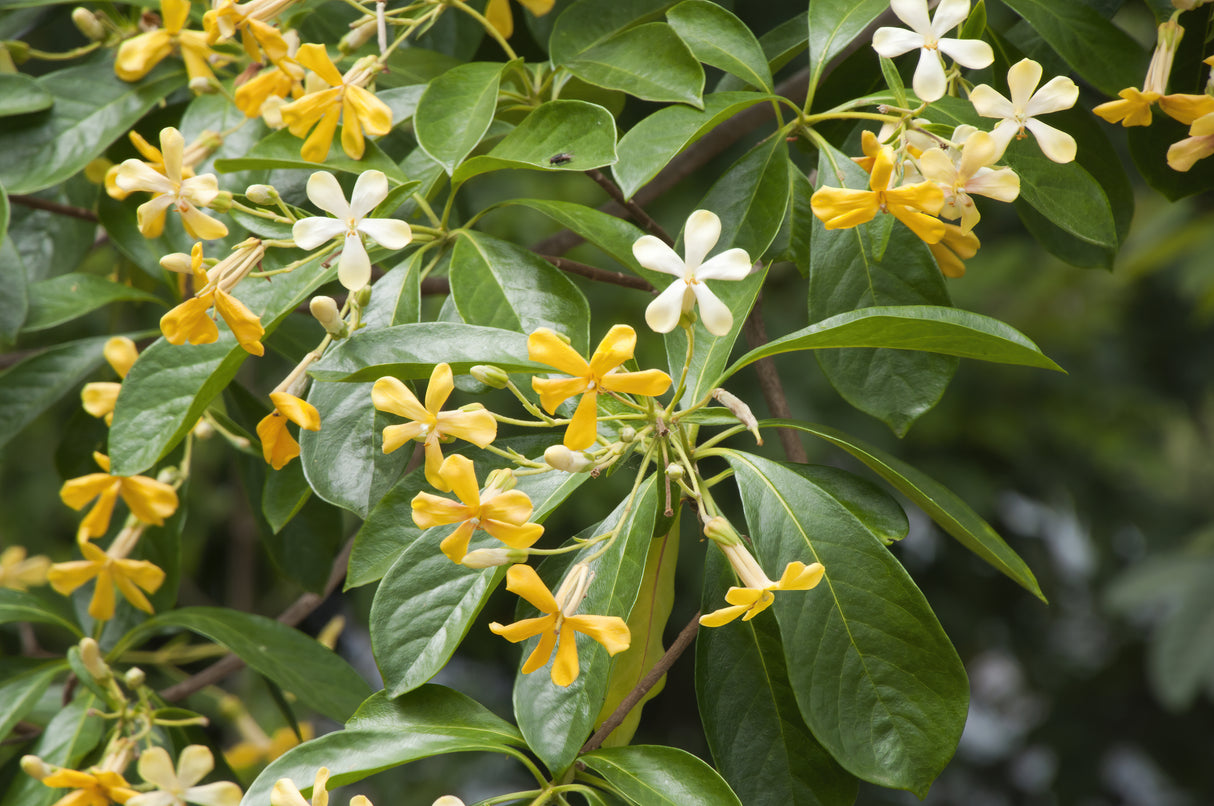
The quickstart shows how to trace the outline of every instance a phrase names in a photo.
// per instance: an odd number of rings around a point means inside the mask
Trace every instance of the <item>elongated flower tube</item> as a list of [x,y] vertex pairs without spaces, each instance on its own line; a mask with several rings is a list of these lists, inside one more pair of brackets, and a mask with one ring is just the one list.
[[1011,67],[1007,75],[1010,100],[986,84],[975,86],[969,98],[979,115],[1000,119],[990,134],[999,146],[999,157],[1013,138],[1023,139],[1026,129],[1034,135],[1043,153],[1050,159],[1061,164],[1074,160],[1078,148],[1072,136],[1038,120],[1037,116],[1071,108],[1078,98],[1079,88],[1070,78],[1063,76],[1055,77],[1038,89],[1042,75],[1042,66],[1027,57]]
[[633,254],[641,265],[651,270],[673,275],[677,278],[649,304],[646,310],[646,322],[655,332],[668,333],[676,327],[683,313],[689,312],[698,300],[700,317],[709,333],[718,336],[728,335],[734,321],[731,311],[707,286],[706,280],[742,280],[750,272],[752,263],[745,250],[738,248],[729,249],[707,261],[703,260],[721,236],[720,218],[708,210],[696,210],[687,220],[684,231],[685,256],[682,260],[665,242],[651,235],[642,236],[633,245]]
[[57,592],[65,597],[95,577],[96,584],[88,609],[89,615],[100,622],[113,618],[116,601],[114,589],[118,589],[131,605],[147,613],[153,613],[152,605],[142,591],[153,593],[158,590],[165,577],[164,571],[151,562],[114,557],[90,542],[80,542],[79,546],[85,559],[55,564],[48,572],[48,581]]
[[854,227],[872,220],[880,211],[892,214],[928,244],[937,242],[944,236],[944,223],[931,216],[940,211],[944,204],[944,194],[934,182],[921,182],[893,188],[889,186],[893,178],[894,153],[892,148],[886,146],[881,148],[874,159],[868,190],[822,186],[811,196],[811,208],[827,229],[842,229]]
[[1020,183],[1018,175],[1009,168],[990,168],[997,158],[998,146],[992,137],[985,132],[975,131],[967,137],[955,159],[941,148],[932,148],[922,152],[918,160],[919,168],[924,178],[937,184],[944,193],[945,202],[940,212],[941,218],[960,219],[962,231],[968,233],[981,217],[970,195],[981,195],[1005,202],[1015,201],[1019,193]]
[[947,88],[946,78],[941,54],[946,55],[965,67],[976,69],[989,66],[995,57],[989,44],[979,40],[944,38],[945,34],[963,22],[969,14],[970,0],[942,0],[935,10],[934,16],[929,19],[927,0],[891,0],[891,9],[911,30],[883,26],[874,33],[872,46],[880,56],[893,58],[918,48],[921,56],[912,81],[914,92],[922,101],[933,102],[943,97]]
[[123,192],[145,191],[153,194],[153,198],[138,207],[137,212],[139,231],[147,238],[156,238],[162,234],[167,211],[172,207],[181,215],[184,228],[190,237],[207,240],[225,237],[228,232],[226,225],[202,212],[201,208],[205,208],[220,196],[216,177],[212,174],[186,177],[183,172],[184,140],[179,131],[171,126],[160,131],[160,142],[163,159],[162,170],[134,158],[123,161],[115,174],[114,183]]
[[355,291],[367,285],[371,277],[371,263],[361,239],[363,233],[385,249],[401,250],[412,241],[412,233],[408,223],[397,219],[366,218],[388,195],[387,177],[379,170],[370,170],[358,175],[349,204],[336,178],[328,171],[319,171],[312,174],[307,183],[307,196],[313,203],[335,217],[308,217],[295,222],[291,231],[296,244],[302,249],[311,250],[334,238],[344,238],[338,271],[339,280],[348,290]]
[[411,503],[413,520],[418,527],[425,529],[438,525],[459,524],[456,530],[442,541],[439,548],[452,562],[461,563],[466,555],[471,537],[478,528],[514,549],[527,549],[543,534],[543,526],[528,522],[532,512],[532,501],[523,491],[510,489],[504,490],[492,483],[482,492],[479,488],[472,461],[461,455],[451,455],[443,461],[439,473],[446,486],[456,494],[458,502],[424,492],[417,493]]
[[95,503],[81,523],[77,539],[85,540],[104,535],[108,529],[116,501],[120,497],[126,502],[135,518],[144,523],[160,525],[177,510],[178,498],[172,486],[152,478],[138,475],[127,477],[111,475],[109,457],[94,451],[94,459],[104,472],[89,474],[66,481],[59,492],[63,502],[73,509],[80,510],[95,498]]
[[653,369],[636,372],[617,372],[618,367],[633,356],[637,333],[628,325],[614,325],[600,343],[588,362],[549,329],[541,328],[530,334],[528,341],[529,359],[552,367],[573,377],[562,379],[532,377],[532,387],[540,396],[542,407],[551,414],[568,398],[581,394],[581,399],[564,435],[563,444],[571,450],[583,450],[594,444],[597,431],[597,397],[600,391],[649,396],[657,396],[667,391],[673,382],[665,372]]
[[383,452],[391,453],[410,440],[422,440],[425,453],[425,475],[428,482],[441,491],[450,491],[450,487],[439,471],[444,462],[440,442],[446,438],[459,438],[483,448],[492,443],[497,433],[497,423],[492,414],[477,404],[455,411],[441,411],[454,388],[453,374],[448,363],[436,364],[430,378],[423,405],[402,381],[392,377],[379,378],[372,388],[372,400],[377,409],[408,418],[412,422],[385,427],[383,431]]
[[624,620],[616,616],[574,615],[592,582],[593,574],[585,564],[579,563],[571,569],[554,596],[529,565],[513,565],[507,572],[507,589],[533,605],[543,615],[506,625],[495,622],[490,624],[490,630],[515,644],[538,635],[540,640],[522,667],[522,673],[528,674],[544,666],[556,651],[551,673],[551,682],[562,687],[568,687],[580,674],[575,633],[585,634],[601,644],[612,656],[627,649],[630,643],[630,632]]
[[193,274],[196,295],[172,309],[161,318],[160,325],[166,340],[175,345],[214,343],[218,338],[218,327],[209,312],[213,307],[229,326],[241,347],[251,354],[259,356],[264,355],[264,347],[259,341],[265,334],[259,317],[229,292],[259,264],[265,252],[264,244],[256,238],[250,238],[233,248],[231,254],[208,271],[203,270],[202,243],[195,244],[190,255],[175,253],[161,259],[161,266],[172,271]]
[[751,619],[773,604],[775,591],[809,590],[817,585],[825,575],[823,566],[816,562],[808,566],[798,561],[788,563],[779,581],[771,581],[724,518],[715,517],[705,527],[705,533],[726,556],[743,586],[731,586],[725,596],[728,606],[700,617],[701,625],[709,627],[721,626],[741,616],[744,622]]
[[328,153],[338,124],[342,125],[341,141],[344,152],[352,159],[361,159],[365,149],[364,135],[380,136],[388,133],[393,125],[391,108],[364,87],[373,77],[378,66],[373,56],[361,59],[343,76],[329,57],[323,45],[309,43],[301,46],[296,56],[296,61],[313,72],[328,88],[309,93],[281,108],[282,118],[294,136],[307,138],[300,152],[303,159],[313,162],[323,162]]
[[132,82],[142,78],[176,49],[180,49],[190,80],[199,78],[214,79],[214,74],[210,65],[212,58],[218,56],[209,47],[207,34],[202,31],[195,31],[184,29],[189,17],[190,0],[161,0],[160,5],[163,27],[136,36],[123,42],[118,49],[115,61],[115,73],[122,80]]

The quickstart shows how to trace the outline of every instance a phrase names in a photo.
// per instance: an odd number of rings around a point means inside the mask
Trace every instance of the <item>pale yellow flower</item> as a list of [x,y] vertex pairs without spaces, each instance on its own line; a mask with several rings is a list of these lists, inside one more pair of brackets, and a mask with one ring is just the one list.
[[361,159],[365,149],[364,135],[380,136],[389,133],[392,125],[392,113],[389,107],[364,87],[374,76],[377,66],[374,57],[362,58],[343,76],[331,60],[323,45],[310,43],[300,46],[296,61],[313,72],[328,88],[309,93],[281,108],[282,119],[294,136],[306,139],[301,151],[303,159],[313,162],[323,162],[327,155],[338,124],[342,125],[341,141],[344,152],[352,159]]
[[271,806],[329,806],[329,797],[326,785],[331,772],[326,768],[322,767],[317,770],[314,781],[311,801],[306,800],[292,780],[285,778],[279,779],[275,784],[270,797]]
[[157,787],[153,791],[139,794],[127,801],[128,806],[184,806],[188,803],[200,806],[239,806],[242,795],[241,789],[236,783],[221,781],[199,786],[199,782],[214,769],[214,759],[210,750],[204,745],[189,745],[181,751],[175,770],[168,752],[162,747],[153,747],[143,752],[139,757],[137,769],[144,782]]
[[138,207],[137,214],[140,233],[147,238],[156,238],[162,234],[167,211],[171,208],[180,213],[185,231],[193,238],[214,239],[226,236],[228,232],[226,225],[202,212],[201,208],[205,208],[219,197],[220,193],[215,175],[186,176],[183,167],[184,141],[179,131],[171,126],[160,131],[160,140],[163,162],[159,167],[133,158],[126,160],[119,166],[114,179],[115,185],[124,192],[145,191],[153,194],[153,198]]
[[42,555],[27,557],[27,550],[22,546],[11,546],[0,552],[0,588],[5,588],[22,591],[34,586],[45,584],[48,570],[51,564],[50,559]]
[[171,271],[193,274],[195,296],[186,300],[163,315],[160,321],[161,330],[167,340],[173,345],[214,343],[218,338],[218,327],[209,312],[213,308],[228,325],[241,347],[251,354],[261,356],[265,352],[260,340],[264,335],[264,329],[257,315],[229,292],[261,261],[266,250],[259,239],[251,238],[234,247],[231,254],[208,271],[203,269],[202,243],[195,243],[190,255],[175,253],[161,258],[161,265]]
[[918,158],[919,169],[925,179],[936,183],[944,193],[944,204],[940,212],[941,218],[960,219],[963,232],[969,232],[981,217],[971,195],[980,195],[1006,202],[1014,201],[1018,197],[1020,186],[1019,176],[1009,168],[991,168],[998,158],[998,147],[993,138],[985,132],[976,131],[965,138],[960,150],[952,155],[937,147],[924,150]]
[[138,794],[118,772],[99,770],[81,771],[61,768],[42,779],[42,783],[49,787],[59,789],[72,789],[73,791],[59,799],[53,806],[108,806],[112,803],[125,804],[133,797]]
[[1077,149],[1076,142],[1072,136],[1037,119],[1038,116],[1071,108],[1078,98],[1079,88],[1070,78],[1063,76],[1055,77],[1038,89],[1043,70],[1039,63],[1027,58],[1010,67],[1007,76],[1010,100],[986,84],[975,86],[970,95],[970,100],[979,115],[1000,119],[991,132],[999,147],[1000,156],[1013,138],[1024,139],[1026,129],[1034,135],[1044,155],[1059,164],[1074,161]]

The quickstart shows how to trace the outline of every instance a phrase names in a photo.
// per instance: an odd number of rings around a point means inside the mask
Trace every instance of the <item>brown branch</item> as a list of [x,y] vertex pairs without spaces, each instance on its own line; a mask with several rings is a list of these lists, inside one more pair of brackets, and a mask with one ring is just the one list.
[[11,202],[30,208],[43,210],[96,223],[99,217],[92,211],[84,208],[64,204],[28,195],[17,194],[8,197]]
[[[308,592],[302,595],[276,619],[287,626],[294,627],[319,607],[336,589],[344,578],[354,539],[350,538],[334,561],[323,594]],[[244,661],[236,654],[229,654],[191,677],[160,691],[160,696],[167,702],[177,701],[221,680],[245,666]]]
[[[769,410],[773,417],[784,419],[791,419],[792,415],[778,372],[771,357],[764,357],[754,364],[760,387]],[[760,295],[743,326],[743,332],[750,348],[754,349],[769,342],[762,319]],[[789,461],[803,464],[808,461],[808,456],[797,432],[787,428],[776,429],[785,454]]]
[[582,263],[553,255],[540,254],[539,257],[551,263],[557,268],[568,273],[575,274],[589,279],[653,293],[657,290],[647,281],[643,278],[618,272],[607,271]]
[[693,641],[698,631],[700,615],[698,611],[679,634],[673,644],[642,679],[638,683],[602,725],[581,748],[579,754],[590,752],[600,747],[611,732],[620,725],[626,716],[669,669]]
[[420,287],[420,293],[423,295],[446,295],[450,293],[450,284],[448,278],[439,276],[429,276],[421,280]]
[[668,245],[673,246],[675,242],[666,231],[644,210],[633,200],[627,199],[617,184],[597,169],[591,169],[584,172],[604,189],[613,200],[627,211],[630,217],[646,231],[662,240]]

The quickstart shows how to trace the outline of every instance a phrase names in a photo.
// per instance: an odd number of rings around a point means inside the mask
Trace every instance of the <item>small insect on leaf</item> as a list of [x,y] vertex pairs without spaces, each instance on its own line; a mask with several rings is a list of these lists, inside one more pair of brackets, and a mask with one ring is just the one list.
[[574,156],[572,153],[562,152],[549,157],[548,162],[554,166],[567,164],[573,160]]

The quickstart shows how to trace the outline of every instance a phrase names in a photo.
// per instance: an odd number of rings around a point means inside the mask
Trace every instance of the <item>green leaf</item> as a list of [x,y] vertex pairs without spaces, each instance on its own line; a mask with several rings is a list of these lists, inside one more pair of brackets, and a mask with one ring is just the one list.
[[214,168],[223,173],[272,169],[301,169],[313,171],[324,170],[348,173],[357,175],[372,169],[380,170],[388,177],[397,182],[404,182],[408,179],[394,161],[385,154],[373,140],[366,140],[364,156],[359,160],[350,159],[337,143],[322,163],[314,163],[303,159],[299,154],[304,141],[284,129],[269,134],[242,156],[215,159]]
[[619,140],[619,161],[611,168],[615,178],[626,198],[630,198],[665,167],[676,155],[733,115],[754,105],[772,100],[772,96],[744,91],[713,93],[704,97],[703,108],[697,109],[679,105],[666,107],[641,120]]
[[[249,354],[237,343],[229,328],[220,325],[218,342],[202,345],[173,345],[161,338],[143,351],[123,382],[111,428],[110,442],[112,469],[116,475],[136,475],[166,456],[193,427],[203,412],[230,382]],[[322,269],[314,259],[269,282],[248,282],[239,287],[239,298],[260,318],[268,339],[282,320],[311,295],[315,289],[335,276],[337,267]]]
[[635,745],[626,747],[602,748],[581,756],[580,761],[599,774],[630,801],[638,806],[741,806],[741,802],[728,785],[710,766],[687,752],[673,747],[646,745]]
[[632,246],[644,233],[633,224],[620,218],[577,203],[554,200],[534,199],[511,199],[500,203],[504,205],[519,205],[538,211],[574,232],[638,275],[661,282],[661,278],[668,276],[639,267],[632,252]]
[[911,790],[921,798],[953,755],[968,713],[968,684],[963,665],[928,604],[904,570],[862,520],[794,466],[783,466],[753,455],[731,451],[725,456],[734,470],[759,561],[770,572],[792,561],[822,562],[827,574],[819,586],[812,591],[778,593],[773,607],[782,637],[790,680],[802,714],[815,736],[845,769],[863,779],[884,786]]
[[[11,344],[16,338],[28,315],[28,287],[27,270],[12,238],[0,236],[0,283],[5,289],[5,293],[0,296],[0,346]],[[8,211],[7,198],[0,189],[5,222],[7,225]]]
[[773,88],[772,76],[766,56],[751,30],[731,12],[720,6],[707,0],[685,0],[667,11],[667,20],[698,60],[739,77],[749,85],[771,92]]
[[22,331],[31,332],[46,329],[73,320],[112,303],[122,301],[163,303],[159,298],[147,292],[94,275],[75,273],[68,273],[33,284],[29,288],[29,312]]
[[[419,491],[432,491],[424,476],[424,468],[417,468],[398,482],[372,511],[355,537],[346,582],[346,590],[381,579],[402,554],[417,542],[426,542],[434,552],[438,542],[413,523],[411,501]],[[519,477],[516,488],[528,494],[534,505],[532,521],[541,523],[549,513],[589,478],[589,474],[568,474],[558,471]],[[551,442],[551,438],[534,436],[499,439],[495,443],[498,447],[516,451],[527,456],[539,456]],[[475,457],[483,479],[490,470],[513,465],[508,459],[483,451]],[[450,453],[464,453],[472,450],[472,446],[458,443]],[[397,633],[395,638],[402,641],[405,633]]]
[[0,737],[7,737],[14,726],[32,710],[49,687],[54,678],[66,670],[66,664],[61,660],[9,678],[0,683]]
[[473,62],[453,68],[431,82],[420,99],[414,119],[415,134],[422,149],[451,174],[484,137],[493,119],[497,101],[502,64]]
[[[271,559],[282,573],[309,591],[323,595],[329,583],[334,559],[341,551],[346,540],[346,533],[341,510],[322,501],[319,496],[308,496],[301,501],[297,516],[288,521],[276,532],[262,534],[262,543]],[[293,466],[300,477],[300,483],[305,490],[309,490],[296,463],[289,465],[281,471],[272,471],[260,456],[246,459],[255,464],[261,472],[273,478],[291,473]]]
[[439,686],[426,686],[392,701],[381,691],[367,699],[344,728],[295,747],[264,769],[245,794],[241,806],[266,806],[277,779],[289,778],[309,797],[318,767],[327,767],[332,773],[328,786],[332,788],[356,782],[380,771],[439,754],[472,751],[507,753],[523,744],[517,730],[465,695]]
[[[798,709],[784,658],[784,647],[774,619],[761,617],[744,622],[736,622],[723,628],[701,628],[696,638],[696,694],[705,735],[717,768],[747,806],[852,806],[858,791],[857,779],[842,769],[811,733]],[[736,582],[722,553],[710,547],[705,558],[705,582],[701,610],[707,613],[723,606],[725,591]]]
[[781,138],[771,138],[766,142],[755,146],[724,173],[700,201],[699,208],[711,210],[721,218],[722,230],[716,249],[743,248],[755,262],[761,258],[777,234],[787,212],[791,193],[789,173],[796,168],[790,164],[786,144]]
[[7,588],[0,588],[0,624],[16,622],[46,623],[61,626],[79,637],[83,637],[81,630],[71,619],[66,608],[53,607],[34,594]]
[[301,703],[334,720],[346,720],[371,693],[366,683],[344,660],[312,638],[290,627],[265,617],[223,608],[192,607],[179,609],[155,615],[128,633],[110,653],[111,657],[120,657],[122,652],[139,645],[155,634],[176,628],[190,630],[225,646],[252,668],[286,690],[294,693]]
[[[272,532],[277,533],[292,520],[309,499],[311,495],[311,489],[306,480],[300,463],[291,462],[280,471],[265,473],[261,499],[262,514]],[[250,461],[260,461],[254,458]]]
[[[780,23],[763,34],[758,40],[769,66],[769,70],[774,73],[797,57],[807,47],[807,11],[804,11]],[[717,92],[730,91],[742,88],[744,82],[731,75],[723,75],[713,91]]]
[[1035,144],[1013,142],[1006,152],[1006,161],[1020,176],[1020,195],[1016,205],[1029,204],[1044,216],[1046,220],[1083,241],[1113,250],[1117,248],[1119,241],[1111,207],[1103,189],[1088,171],[1075,162],[1060,165],[1046,158]]
[[889,8],[887,0],[815,0],[809,5],[808,26],[808,43],[811,74],[810,83],[811,98],[828,62],[848,47],[878,16]]
[[547,372],[552,368],[527,360],[527,336],[513,331],[449,322],[429,322],[403,325],[355,334],[311,367],[310,374],[319,380],[372,381],[388,374],[405,380],[429,377],[436,363],[448,362],[454,374],[466,374],[473,365],[492,364],[508,372]]
[[[490,171],[509,169],[529,169],[583,171],[613,164],[617,161],[616,149],[615,120],[611,113],[599,105],[577,100],[558,100],[547,102],[534,109],[486,155],[474,157],[461,164],[453,176],[453,182],[459,184],[473,176]],[[571,158],[566,161],[552,161],[559,154]]]
[[54,104],[54,97],[48,92],[32,77],[18,73],[0,73],[0,117],[21,115],[48,109]]
[[[872,221],[849,229],[827,230],[819,219],[810,220],[812,244],[809,263],[808,320],[822,321],[836,314],[876,305],[950,305],[942,275],[928,249],[914,233],[888,215],[880,215]],[[886,351],[852,350],[817,355],[817,360],[831,384],[853,406],[885,422],[898,436],[904,435],[918,417],[930,410],[939,400],[957,368],[956,360],[945,356]],[[819,177],[830,177],[828,184],[838,177],[849,188],[867,188],[868,175],[839,151],[823,149],[819,161]]]
[[1107,95],[1114,96],[1124,88],[1139,86],[1146,69],[1147,58],[1144,49],[1127,34],[1088,5],[1080,2],[1057,3],[1052,0],[1005,0],[1006,4],[1023,18],[1080,76]]
[[38,86],[55,100],[52,108],[16,122],[9,120],[0,132],[0,181],[10,194],[25,194],[53,186],[74,175],[132,127],[149,109],[173,90],[183,85],[185,76],[181,68],[162,64],[137,84],[124,82],[113,73],[113,56],[106,53],[69,68],[52,72],[37,79]]
[[[103,705],[90,693],[84,693],[56,713],[29,752],[49,764],[74,769],[101,740],[107,727],[106,721],[92,711]],[[0,806],[49,806],[60,799],[61,791],[46,786],[31,776],[18,773],[0,802]]]
[[103,362],[102,348],[108,337],[95,337],[54,346],[21,361],[0,374],[0,446],[4,445],[45,410],[78,385]]
[[462,318],[466,321],[528,334],[542,326],[570,336],[573,349],[582,354],[588,353],[590,310],[585,296],[567,276],[526,248],[473,231],[465,231],[453,248],[450,271],[451,296]]
[[[579,749],[589,736],[605,699],[610,660],[604,648],[588,637],[578,641],[579,676],[568,687],[562,688],[550,681],[551,662],[529,674],[517,674],[513,696],[516,718],[530,748],[554,773],[567,768],[577,757]],[[626,509],[627,501],[622,503],[601,523],[582,532],[579,537],[588,538],[603,534],[620,524],[618,538],[589,566],[595,577],[578,612],[627,619],[638,593],[658,508],[657,486],[652,476],[638,489],[631,512]],[[550,560],[538,569],[553,591],[573,559],[566,555]],[[522,658],[528,658],[538,639],[530,639],[522,647]],[[534,615],[535,609],[521,603],[517,614],[523,618]]]

